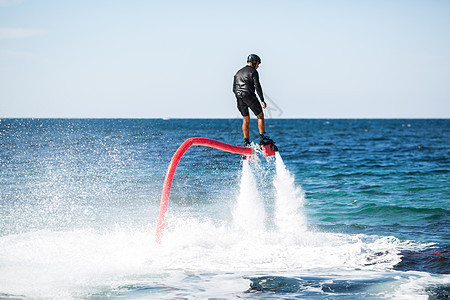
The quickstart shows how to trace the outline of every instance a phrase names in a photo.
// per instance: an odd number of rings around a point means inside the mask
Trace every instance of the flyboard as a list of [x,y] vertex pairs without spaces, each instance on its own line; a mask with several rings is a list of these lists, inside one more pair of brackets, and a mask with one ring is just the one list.
[[[263,153],[265,157],[267,157],[275,155],[275,152],[278,152],[278,149],[275,143],[271,143],[258,147],[260,146],[257,146],[262,152]],[[247,160],[251,161],[255,158],[255,154],[251,155],[243,156],[243,159],[247,159]]]
[[175,172],[178,164],[185,152],[193,145],[206,146],[220,150],[237,154],[240,154],[249,161],[253,160],[258,150],[261,150],[265,157],[272,156],[279,150],[274,143],[261,146],[260,149],[256,149],[253,147],[245,147],[237,146],[206,138],[198,137],[194,137],[186,140],[177,150],[170,161],[166,174],[163,186],[160,204],[159,215],[156,230],[156,235],[155,240],[159,245],[161,242],[163,231],[165,227],[165,217],[167,212],[171,187]]

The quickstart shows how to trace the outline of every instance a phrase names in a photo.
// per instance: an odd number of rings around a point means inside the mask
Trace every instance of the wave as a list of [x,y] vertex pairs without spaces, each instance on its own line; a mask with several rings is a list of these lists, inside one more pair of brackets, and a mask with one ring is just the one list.
[[404,216],[408,216],[412,218],[413,215],[418,215],[423,216],[419,219],[426,219],[433,218],[431,219],[441,218],[445,218],[450,216],[450,211],[446,209],[442,208],[422,208],[399,206],[378,206],[373,204],[369,207],[365,206],[365,207],[356,213],[351,213],[351,215],[358,215],[363,214],[374,215],[372,214],[382,215],[385,217],[393,216],[394,217]]
[[[441,299],[448,298],[450,289],[448,283],[448,278],[443,278],[436,280],[431,284],[430,278],[422,277],[416,273],[405,273],[393,272],[382,274],[366,272],[358,275],[352,274],[346,274],[336,277],[334,273],[328,274],[319,274],[312,276],[306,274],[291,277],[283,276],[268,276],[250,277],[251,282],[250,288],[247,292],[262,298],[266,297],[271,298],[276,294],[276,298],[288,299],[297,298],[300,293],[300,298],[340,298],[349,299],[370,298],[379,299],[383,298],[392,299]],[[366,289],[370,286],[372,287],[376,286],[378,290]],[[431,286],[426,288],[427,284]]]
[[407,271],[414,270],[431,273],[440,274],[450,274],[450,251],[448,251],[443,248],[435,248],[431,249],[427,249],[422,251],[418,251],[404,250],[400,252],[402,256],[401,261],[395,267],[396,270]]

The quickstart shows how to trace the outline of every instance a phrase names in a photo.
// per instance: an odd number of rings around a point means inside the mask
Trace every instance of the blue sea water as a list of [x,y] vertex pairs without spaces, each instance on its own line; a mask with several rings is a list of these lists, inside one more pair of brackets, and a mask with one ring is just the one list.
[[[241,120],[237,119],[110,119],[0,119],[0,298],[9,299],[172,299],[176,298],[265,299],[317,298],[336,299],[447,299],[450,293],[450,214],[450,120],[294,119],[269,119],[266,124],[269,134],[277,143],[281,155],[266,159],[260,153],[254,161],[242,161],[241,156],[195,145],[186,153],[178,166],[172,188],[166,226],[161,246],[154,239],[162,186],[167,168],[173,154],[186,138],[198,136],[238,145],[242,144]],[[251,138],[257,143],[256,121],[252,120]]]

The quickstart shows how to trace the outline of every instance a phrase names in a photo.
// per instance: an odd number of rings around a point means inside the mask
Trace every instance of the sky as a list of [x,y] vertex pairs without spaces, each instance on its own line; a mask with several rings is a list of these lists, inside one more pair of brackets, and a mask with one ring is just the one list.
[[0,0],[0,118],[28,117],[37,118],[232,118],[239,117],[232,89],[233,77],[237,70],[245,65],[247,54],[257,53],[263,62],[258,70],[264,92],[269,100],[266,115],[279,118],[450,118],[450,0],[341,0],[214,1],[136,0],[54,1],[46,0]]

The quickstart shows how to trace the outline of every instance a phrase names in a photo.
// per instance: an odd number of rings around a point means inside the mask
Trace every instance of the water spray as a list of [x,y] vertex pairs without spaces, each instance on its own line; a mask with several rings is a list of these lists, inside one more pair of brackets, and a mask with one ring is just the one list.
[[[155,240],[159,245],[161,243],[162,235],[165,225],[165,218],[168,207],[170,192],[175,171],[178,164],[185,152],[193,145],[206,146],[220,150],[237,154],[245,155],[250,158],[256,154],[254,149],[251,147],[242,147],[229,144],[206,138],[194,137],[186,140],[177,150],[173,156],[167,170],[163,186],[160,205],[158,221],[156,229],[156,236]],[[261,150],[266,157],[275,155],[275,151],[278,151],[275,144],[261,146]]]

